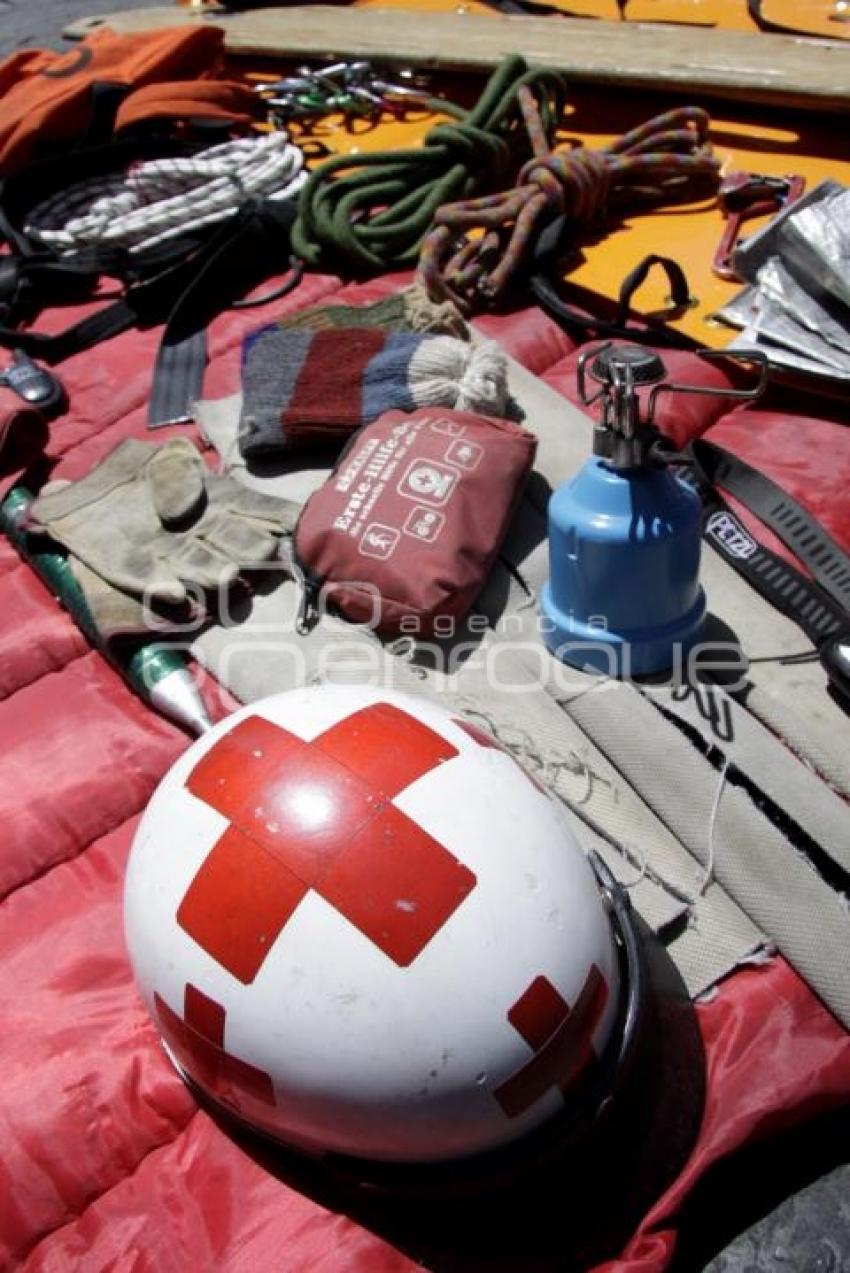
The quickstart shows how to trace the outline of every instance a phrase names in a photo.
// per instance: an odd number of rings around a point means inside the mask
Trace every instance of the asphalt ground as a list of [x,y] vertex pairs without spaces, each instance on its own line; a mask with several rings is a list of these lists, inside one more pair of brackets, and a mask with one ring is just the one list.
[[103,0],[99,5],[98,0],[0,0],[0,59],[20,49],[33,48],[48,48],[59,49],[63,47],[62,30],[68,23],[97,13],[151,7],[151,0]]

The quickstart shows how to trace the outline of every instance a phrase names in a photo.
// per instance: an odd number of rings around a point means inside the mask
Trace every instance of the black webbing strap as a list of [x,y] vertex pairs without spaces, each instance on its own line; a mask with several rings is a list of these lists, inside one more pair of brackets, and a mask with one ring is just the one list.
[[815,33],[803,27],[797,27],[786,23],[773,20],[764,15],[762,0],[747,0],[747,7],[748,15],[759,30],[764,32],[797,36],[811,36]]
[[696,342],[682,332],[663,323],[647,320],[644,327],[631,319],[632,300],[652,269],[657,265],[665,272],[670,288],[670,315],[681,312],[692,303],[689,286],[683,270],[674,259],[656,254],[648,255],[623,279],[619,291],[613,320],[605,320],[567,305],[559,296],[553,281],[557,274],[557,260],[563,253],[564,241],[568,223],[566,216],[561,215],[545,226],[538,237],[534,247],[528,282],[529,291],[536,302],[551,319],[582,340],[598,338],[616,338],[648,343],[660,347],[696,349]]
[[138,314],[135,308],[126,301],[117,301],[56,335],[0,327],[0,345],[12,349],[20,349],[30,356],[54,365],[75,354],[88,349],[138,324]]
[[[31,210],[64,186],[119,170],[136,161],[166,156],[185,157],[205,148],[197,138],[185,140],[146,136],[111,141],[105,145],[78,148],[64,157],[37,162],[0,182],[0,236],[12,249],[12,255],[0,259],[0,347],[17,348],[53,366],[132,327],[174,323],[169,338],[173,344],[186,334],[186,300],[205,264],[242,224],[238,214],[215,231],[197,231],[190,225],[182,236],[136,254],[117,247],[87,246],[66,254],[55,253],[34,242],[24,230]],[[39,333],[29,326],[40,311],[54,305],[91,298],[103,276],[120,279],[124,289],[121,298],[56,334]],[[206,322],[211,317],[212,289],[206,299]],[[220,292],[227,295],[230,283],[224,279]],[[224,299],[212,312],[227,308]]]
[[[704,537],[737,572],[778,610],[797,623],[816,647],[850,626],[850,613],[817,583],[775,553],[761,545],[727,505],[714,482],[715,456],[707,452],[707,448],[728,458],[734,466],[750,467],[711,444],[699,439],[689,447],[695,469],[679,474],[695,485],[702,497],[707,516],[704,528]],[[818,533],[811,542],[798,548],[784,531],[780,537],[809,566],[809,554],[821,535],[829,544],[834,544],[818,524],[786,492],[781,492],[786,507],[802,515]],[[762,511],[763,503],[758,507],[718,475],[717,482],[748,506],[767,526],[771,524]],[[769,485],[778,492],[772,481]]]
[[204,376],[208,358],[206,332],[203,327],[178,341],[168,343],[164,338],[158,349],[154,370],[148,413],[148,428],[155,428],[177,423],[184,423],[192,418],[193,403],[201,397]]
[[[289,234],[296,210],[295,200],[257,201],[245,205],[193,259],[191,278],[171,309],[156,360],[147,422],[150,429],[191,419],[194,403],[201,395],[207,359],[206,328],[214,316],[233,305],[257,284],[285,269],[290,262]],[[301,274],[294,270],[287,281],[274,294],[280,297],[297,284]]]
[[[105,304],[102,308],[59,333],[50,334],[19,327],[0,326],[0,345],[10,348],[19,348],[51,365],[55,365],[76,354],[83,352],[132,327],[149,327],[166,321],[177,299],[191,282],[198,245],[185,243],[179,256],[172,253],[150,277],[131,283],[121,299]],[[47,268],[34,280],[31,274],[32,264],[25,261],[22,265],[26,287],[73,285],[73,275],[63,277],[63,271],[70,267],[58,265],[48,275]],[[90,253],[81,267],[84,285],[86,272],[91,287],[103,273],[110,274],[110,261],[107,255],[99,260]],[[38,290],[36,310],[57,302],[56,293]]]
[[844,611],[850,614],[850,556],[829,535],[812,514],[769,478],[736,456],[713,443],[701,439],[694,442],[692,452],[701,474],[715,487],[719,486],[742,503],[770,528],[809,570],[816,581]]
[[165,330],[156,356],[148,415],[148,427],[153,428],[191,420],[192,405],[201,395],[207,360],[206,327],[216,313],[227,307],[226,296],[233,286],[228,277],[228,256],[242,241],[245,229],[253,218],[253,208],[248,212],[236,213],[221,226],[207,245],[193,257],[191,272],[182,276],[180,289],[172,289],[172,303],[169,307]]
[[[23,348],[54,364],[114,334],[133,322],[130,312],[119,309],[127,304],[138,322],[164,322],[177,294],[187,285],[184,266],[205,243],[205,237],[188,235],[136,254],[114,247],[83,247],[63,257],[46,251],[30,251],[0,257],[0,345]],[[55,335],[30,330],[30,323],[44,308],[91,300],[104,275],[120,281],[125,291],[116,308],[116,316],[101,321],[99,315],[108,311],[110,306]]]

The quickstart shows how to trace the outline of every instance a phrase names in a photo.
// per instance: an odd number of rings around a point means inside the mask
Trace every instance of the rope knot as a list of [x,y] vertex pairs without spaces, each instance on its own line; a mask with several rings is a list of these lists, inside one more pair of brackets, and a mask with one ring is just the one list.
[[536,186],[545,201],[545,207],[553,217],[565,211],[565,189],[559,173],[552,161],[555,156],[549,155],[542,158],[532,158],[520,170],[517,181],[518,187]]
[[609,203],[613,176],[613,165],[604,152],[594,151],[582,147],[574,150],[556,152],[548,157],[547,164],[556,176],[563,190],[563,211],[567,212],[575,221],[584,224],[590,223],[601,217]]
[[708,140],[709,117],[699,108],[684,108],[653,118],[602,150],[579,148],[550,151],[533,96],[522,85],[517,94],[534,154],[519,171],[514,188],[501,193],[443,205],[434,215],[434,227],[422,244],[418,272],[432,295],[448,294],[465,314],[500,297],[528,258],[530,246],[543,226],[562,214],[578,225],[593,223],[614,210],[685,202],[717,191],[719,165]]

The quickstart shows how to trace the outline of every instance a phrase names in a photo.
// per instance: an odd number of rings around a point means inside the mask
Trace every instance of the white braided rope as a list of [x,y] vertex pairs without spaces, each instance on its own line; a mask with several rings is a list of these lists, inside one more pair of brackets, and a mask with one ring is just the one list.
[[284,200],[296,194],[306,179],[301,149],[291,144],[282,132],[224,143],[191,158],[160,159],[138,164],[122,176],[93,178],[77,184],[39,204],[30,215],[24,231],[33,238],[54,249],[67,252],[86,246],[123,246],[133,253],[142,251],[186,232],[223,221],[253,196]]

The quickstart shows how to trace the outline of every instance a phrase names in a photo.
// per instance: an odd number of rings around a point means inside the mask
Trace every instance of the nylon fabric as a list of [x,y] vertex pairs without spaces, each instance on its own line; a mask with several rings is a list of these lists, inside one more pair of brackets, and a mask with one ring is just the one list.
[[[4,843],[4,882],[14,890],[0,908],[0,1012],[17,1027],[7,1032],[0,1086],[0,1108],[13,1179],[3,1178],[0,1262],[36,1269],[120,1267],[250,1269],[280,1266],[387,1273],[427,1264],[431,1209],[406,1228],[377,1204],[352,1217],[311,1175],[293,1175],[290,1164],[254,1142],[239,1143],[201,1112],[162,1055],[152,1027],[130,985],[120,930],[120,879],[133,822],[156,780],[189,740],[142,706],[74,631],[69,621],[4,540],[0,543],[0,693],[0,802],[13,837]],[[623,1273],[661,1273],[669,1264],[689,1196],[712,1164],[759,1139],[846,1103],[850,1093],[848,1036],[781,957],[735,973],[697,1011],[709,1058],[708,1103],[700,1140],[685,1172],[652,1209],[624,1251],[606,1266]],[[154,331],[120,335],[97,355],[74,357],[62,367],[72,409],[52,425],[48,451],[62,477],[79,477],[126,436],[144,437],[148,375],[160,334]],[[328,299],[369,301],[387,295],[408,279],[393,278],[342,291],[334,278],[311,277],[285,302],[249,314],[224,316],[212,326],[208,393],[230,395],[238,386],[238,348],[245,331],[263,318]],[[531,368],[566,385],[570,341],[536,311],[482,319],[481,327]],[[514,574],[503,568],[493,580],[487,610],[497,614],[500,590],[512,613],[530,597]],[[830,452],[806,451],[799,479],[822,490],[831,482]],[[782,453],[800,464],[807,430],[789,426]],[[588,780],[564,767],[561,779],[580,808]],[[553,703],[552,728],[569,728],[570,747],[583,745],[581,733]],[[539,1254],[540,1270],[563,1268],[563,1246]],[[450,1255],[461,1270],[476,1264],[466,1236],[466,1248]],[[644,836],[659,828],[680,854],[675,839],[646,809]],[[44,316],[58,331],[68,323],[67,313]],[[596,784],[618,810],[618,789]],[[517,1215],[518,1242],[534,1218]],[[567,429],[587,432],[572,416]],[[672,918],[678,903],[661,900]]]
[[137,89],[122,102],[116,113],[114,129],[116,135],[125,130],[148,124],[155,119],[173,120],[182,117],[192,121],[215,121],[228,126],[247,128],[261,117],[262,109],[255,95],[244,84],[217,79],[209,82],[195,80],[190,83],[179,81],[153,84]]
[[[765,1123],[759,1090],[765,1083],[790,1084],[785,1090],[789,1111],[800,1099],[807,1103],[812,1117],[833,1107],[847,1081],[850,1052],[847,1035],[823,1009],[805,1001],[804,986],[781,960],[770,967],[747,970],[735,975],[735,995],[719,995],[699,1011],[709,1060],[708,1092],[700,1140],[684,1173],[654,1207],[618,1259],[600,1265],[593,1273],[653,1273],[668,1266],[676,1247],[675,1217],[697,1179],[738,1147],[754,1140],[775,1144],[782,1153],[781,1133],[794,1125],[779,1112]],[[785,1058],[796,1048],[802,1065],[798,1074],[783,1073]]]
[[[42,676],[0,703],[0,728],[4,741],[4,761],[0,775],[0,804],[9,820],[0,872],[0,898],[73,856],[145,805],[164,768],[178,756],[184,741],[181,734],[145,709],[96,653],[89,653],[72,661],[62,672]],[[39,771],[50,775],[51,801],[34,800],[28,776]],[[62,698],[63,712],[53,713],[58,697]],[[120,784],[112,781],[116,771],[123,775]]]
[[16,691],[50,673],[59,671],[74,659],[88,653],[88,646],[82,634],[68,615],[57,615],[56,607],[45,586],[31,570],[17,558],[14,567],[0,573],[0,612],[15,615],[15,626],[0,630],[0,701]]
[[164,1273],[180,1273],[188,1267],[245,1270],[286,1266],[311,1268],[324,1273],[346,1268],[371,1273],[412,1273],[420,1264],[342,1213],[336,1213],[280,1181],[260,1150],[249,1156],[204,1114],[196,1114],[182,1134],[142,1158],[137,1170],[94,1199],[79,1218],[71,1217],[62,1228],[47,1235],[27,1264],[36,1271],[90,1261],[94,1267],[109,1267],[129,1255]]
[[[2,1178],[5,1201],[0,1250],[0,1263],[8,1268],[30,1254],[39,1241],[83,1213],[90,1198],[122,1181],[128,1171],[154,1149],[171,1141],[195,1114],[192,1098],[175,1084],[168,1062],[154,1044],[152,1028],[134,995],[131,975],[124,956],[120,898],[125,860],[137,818],[131,817],[91,843],[87,851],[48,872],[6,901],[0,920],[0,950],[3,964],[2,1013],[16,1045],[7,1057],[12,1070],[4,1085]],[[27,1098],[9,1102],[11,1076],[27,1084]],[[139,1068],[134,1037],[149,1044],[150,1059]],[[73,1137],[74,1154],[53,1156],[51,1141],[68,1144]],[[91,756],[91,739],[79,739],[77,757]],[[29,988],[25,997],[15,991],[23,984]],[[74,1037],[73,1060],[66,1044]]]

